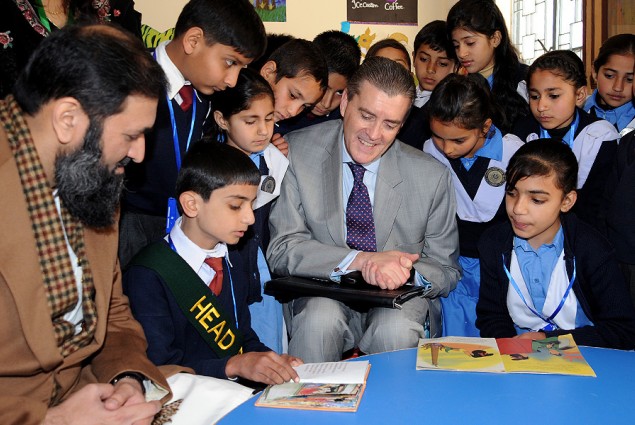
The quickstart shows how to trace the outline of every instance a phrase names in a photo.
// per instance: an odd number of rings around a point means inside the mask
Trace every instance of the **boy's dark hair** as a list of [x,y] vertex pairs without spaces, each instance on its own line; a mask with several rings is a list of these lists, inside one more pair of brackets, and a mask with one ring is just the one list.
[[600,48],[598,55],[594,61],[593,66],[596,73],[599,72],[600,67],[606,64],[612,55],[635,55],[635,34],[618,34],[607,39]]
[[313,43],[320,49],[324,56],[327,64],[329,74],[336,73],[343,76],[348,80],[359,66],[361,59],[361,50],[355,39],[351,36],[343,32],[335,30],[329,30],[319,34],[314,38]]
[[[200,195],[203,200],[207,201],[214,190],[233,184],[244,184],[257,186],[260,181],[260,172],[251,159],[241,151],[229,145],[206,139],[201,139],[192,145],[185,156],[177,178],[176,187],[176,198],[186,191],[192,191]],[[179,211],[182,211],[179,203]]]
[[[262,97],[269,96],[273,104],[274,96],[273,91],[270,85],[262,76],[251,69],[247,68],[243,68],[240,72],[235,86],[219,92],[214,93],[211,98],[211,114],[215,111],[219,111],[225,119],[229,119],[229,117],[249,108],[254,100]],[[221,129],[212,118],[212,129],[210,136],[214,141],[222,133]]]
[[90,119],[99,121],[123,111],[124,103],[130,95],[139,95],[154,99],[164,95],[167,82],[163,71],[156,61],[148,54],[140,40],[128,33],[108,25],[91,25],[87,26],[70,26],[60,31],[56,31],[44,40],[34,52],[14,87],[14,97],[26,114],[35,115],[45,103],[64,97],[71,97],[76,99]]
[[259,72],[274,51],[287,42],[295,39],[295,37],[291,35],[287,34],[278,34],[268,33],[266,36],[267,40],[265,53],[257,59],[251,62],[247,67],[257,72]]
[[439,52],[445,52],[448,58],[457,61],[455,50],[450,38],[448,38],[446,22],[441,20],[435,20],[425,25],[417,34],[414,41],[414,52],[416,53],[422,45],[428,45],[433,50]]
[[232,47],[238,52],[248,58],[255,59],[259,57],[264,53],[266,46],[266,32],[263,24],[253,5],[248,0],[190,0],[184,7],[179,16],[174,31],[174,38],[179,38],[192,27],[198,27],[202,29],[207,45],[220,44]]
[[500,44],[495,48],[494,57],[494,80],[491,91],[494,99],[504,107],[504,122],[499,123],[499,127],[506,132],[510,130],[513,124],[518,118],[527,114],[528,110],[527,101],[516,91],[519,80],[519,69],[520,63],[517,51],[513,45],[504,19],[500,10],[493,0],[459,0],[450,10],[447,17],[447,30],[448,38],[452,40],[452,33],[455,29],[462,28],[491,37],[499,30],[501,37]]
[[571,84],[577,89],[586,86],[587,81],[583,62],[575,53],[569,50],[555,50],[546,53],[535,60],[529,68],[527,76],[527,85],[529,90],[531,76],[538,70],[549,71],[559,76]]
[[454,123],[465,129],[481,129],[488,118],[494,120],[496,115],[487,80],[479,74],[471,74],[464,76],[457,74],[448,74],[434,89],[428,102],[427,115],[429,119],[433,118],[444,123]]
[[573,151],[559,139],[547,138],[543,139],[536,139],[521,146],[511,158],[506,171],[506,191],[513,190],[519,180],[532,176],[547,176],[554,174],[556,186],[566,194],[576,189],[577,185],[578,163]]
[[365,60],[372,57],[376,56],[379,50],[386,48],[392,48],[403,52],[407,62],[408,68],[410,69],[412,65],[410,55],[406,47],[400,42],[394,39],[390,38],[386,38],[377,42],[370,47],[366,53]]
[[390,59],[382,57],[372,57],[366,59],[350,79],[347,86],[347,95],[349,100],[360,93],[361,87],[364,82],[368,82],[391,97],[402,95],[407,97],[413,102],[415,95],[415,90],[414,81],[410,73],[401,65]]
[[272,61],[276,63],[276,84],[283,78],[287,78],[291,79],[308,75],[312,76],[319,84],[322,91],[326,90],[328,83],[328,69],[326,61],[323,54],[313,42],[303,39],[292,39],[282,45],[269,56],[268,61]]

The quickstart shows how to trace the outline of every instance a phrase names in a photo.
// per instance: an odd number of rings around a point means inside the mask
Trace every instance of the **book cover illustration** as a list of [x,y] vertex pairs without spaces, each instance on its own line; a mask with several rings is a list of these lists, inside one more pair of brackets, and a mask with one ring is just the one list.
[[505,372],[504,366],[495,339],[491,338],[449,337],[429,339],[420,339],[417,352],[417,369],[434,369],[481,372]]
[[450,337],[430,339],[421,339],[418,344],[416,369],[428,369],[482,372],[515,373],[558,374],[596,377],[595,373],[585,360],[571,335],[567,334],[534,341],[528,339],[508,338],[495,339],[491,338],[457,337]]
[[507,338],[497,339],[497,343],[507,372],[522,373],[538,373],[575,375],[596,377],[595,373],[585,360],[571,335],[567,334],[535,341],[515,338]]
[[301,378],[299,383],[290,382],[285,384],[269,386],[263,392],[255,404],[256,406],[267,407],[318,410],[347,411],[353,412],[357,410],[364,391],[367,377],[370,369],[369,361],[357,361],[355,362],[332,362],[305,364],[295,368]]

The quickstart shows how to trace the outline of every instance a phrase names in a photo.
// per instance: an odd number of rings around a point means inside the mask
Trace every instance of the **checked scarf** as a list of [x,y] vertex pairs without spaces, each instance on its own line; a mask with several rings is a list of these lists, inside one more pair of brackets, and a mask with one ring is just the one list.
[[[48,182],[22,111],[12,95],[0,102],[0,120],[6,133],[18,170],[32,225],[43,281],[47,291],[47,299],[50,310],[56,338],[61,354],[65,357],[89,343],[94,338],[97,317],[94,300],[95,294],[93,279],[85,250],[82,224],[71,216],[67,209],[61,204],[61,220],[55,205],[53,191]],[[78,264],[82,269],[82,293],[83,323],[81,332],[75,335],[75,325],[65,320],[63,316],[74,308],[78,301],[78,294],[75,277],[65,239],[65,230],[70,244],[78,259]]]

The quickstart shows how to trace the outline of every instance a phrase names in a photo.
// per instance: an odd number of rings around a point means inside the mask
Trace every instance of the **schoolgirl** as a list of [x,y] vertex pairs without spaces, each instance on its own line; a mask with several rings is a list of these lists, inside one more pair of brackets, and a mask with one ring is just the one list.
[[507,168],[505,205],[509,221],[490,228],[483,234],[478,246],[481,257],[481,280],[476,323],[482,337],[515,337],[537,339],[571,333],[577,344],[624,349],[635,349],[635,312],[611,245],[604,237],[570,212],[575,204],[578,167],[575,155],[565,144],[553,139],[540,139],[523,145],[511,159]]
[[529,104],[532,115],[522,120],[515,126],[513,133],[525,141],[541,138],[554,138],[559,139],[572,149],[578,161],[577,193],[578,197],[574,210],[579,218],[602,230],[607,203],[606,184],[607,178],[614,168],[619,135],[614,126],[607,121],[592,116],[576,106],[584,101],[586,81],[583,63],[575,53],[565,50],[557,50],[546,53],[534,61],[528,71]]
[[635,61],[635,34],[619,34],[606,40],[600,49],[598,55],[593,63],[592,77],[597,83],[597,88],[587,99],[583,108],[593,116],[607,120],[616,127],[622,136],[635,128],[635,107],[632,103],[633,72]]
[[506,220],[503,204],[505,169],[510,158],[523,142],[514,135],[504,135],[492,123],[495,113],[490,98],[489,88],[485,79],[476,73],[466,76],[450,74],[441,81],[433,91],[428,106],[432,138],[425,142],[423,150],[436,158],[451,170],[456,194],[460,250],[459,262],[463,270],[463,276],[449,296],[441,299],[443,311],[443,335],[468,336],[478,336],[479,332],[475,325],[480,276],[477,243],[482,232],[491,225]]
[[281,353],[286,349],[286,333],[283,329],[282,305],[274,298],[263,293],[263,284],[272,278],[264,256],[269,242],[269,229],[268,224],[271,202],[279,196],[281,183],[289,164],[287,159],[271,142],[274,129],[274,97],[271,87],[265,79],[250,69],[242,69],[235,87],[216,93],[212,96],[212,112],[215,124],[210,136],[237,148],[250,157],[262,173],[256,201],[253,205],[255,217],[255,222],[236,246],[230,249],[230,260],[238,255],[243,259],[237,263],[248,264],[250,280],[250,311],[252,319],[252,326],[261,341],[276,352]]
[[503,16],[493,0],[459,0],[450,10],[447,17],[447,28],[448,36],[452,41],[460,64],[469,73],[479,73],[487,79],[490,85],[493,98],[503,112],[500,119],[494,123],[504,133],[509,132],[518,119],[528,114],[525,78],[527,66],[520,63],[517,52],[512,44]]

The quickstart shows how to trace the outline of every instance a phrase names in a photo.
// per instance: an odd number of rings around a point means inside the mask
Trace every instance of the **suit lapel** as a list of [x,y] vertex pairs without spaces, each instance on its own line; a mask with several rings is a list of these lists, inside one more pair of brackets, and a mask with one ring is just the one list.
[[338,126],[339,130],[334,138],[335,142],[325,147],[325,154],[321,165],[323,186],[322,186],[324,210],[328,212],[327,223],[328,230],[336,246],[346,246],[346,237],[344,231],[345,216],[344,215],[344,208],[342,204],[342,166],[341,143],[343,135],[341,126]]
[[373,213],[375,226],[377,251],[383,251],[393,226],[402,201],[402,195],[394,188],[404,180],[399,172],[398,155],[399,145],[398,147],[395,141],[381,159],[380,165],[376,182]]

